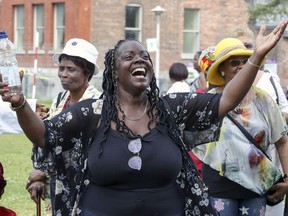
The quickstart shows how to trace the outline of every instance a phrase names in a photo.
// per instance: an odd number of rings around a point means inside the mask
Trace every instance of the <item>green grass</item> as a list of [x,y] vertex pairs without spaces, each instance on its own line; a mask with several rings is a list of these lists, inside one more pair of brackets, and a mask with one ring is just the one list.
[[[6,134],[4,135],[0,135],[0,160],[4,167],[4,176],[7,181],[7,185],[4,193],[0,201],[0,205],[13,210],[16,212],[17,216],[32,216],[36,215],[36,205],[30,198],[30,194],[26,191],[25,187],[28,176],[32,168],[31,159],[31,152],[32,146],[31,142],[27,139],[25,135],[21,134]],[[41,209],[42,211],[42,216],[46,215],[44,208],[44,202],[42,201]]]

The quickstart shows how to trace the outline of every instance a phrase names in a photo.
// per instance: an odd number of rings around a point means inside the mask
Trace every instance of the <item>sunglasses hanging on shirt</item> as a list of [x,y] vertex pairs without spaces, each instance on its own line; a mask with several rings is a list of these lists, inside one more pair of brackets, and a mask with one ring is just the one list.
[[135,155],[130,158],[128,162],[128,166],[133,169],[140,170],[142,165],[142,160],[140,156],[139,155],[140,150],[141,152],[142,147],[142,143],[140,138],[136,138],[138,139],[131,140],[128,145],[128,149]]

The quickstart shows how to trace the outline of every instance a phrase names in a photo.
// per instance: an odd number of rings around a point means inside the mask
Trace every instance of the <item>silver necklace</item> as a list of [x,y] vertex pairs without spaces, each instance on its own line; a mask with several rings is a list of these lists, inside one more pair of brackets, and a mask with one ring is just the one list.
[[123,121],[125,118],[126,118],[132,121],[137,121],[141,119],[145,114],[147,110],[148,106],[148,100],[146,101],[145,110],[144,108],[143,114],[140,114],[142,115],[136,118],[132,118],[127,115],[122,107],[120,102],[118,100],[118,105],[120,112],[121,110],[122,116]]

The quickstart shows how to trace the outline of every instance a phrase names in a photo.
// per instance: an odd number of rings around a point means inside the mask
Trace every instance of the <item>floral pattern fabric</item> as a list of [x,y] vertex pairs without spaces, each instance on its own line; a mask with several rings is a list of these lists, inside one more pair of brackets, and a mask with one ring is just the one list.
[[[87,168],[87,157],[89,149],[89,141],[93,136],[97,123],[101,117],[104,122],[108,111],[105,107],[105,101],[100,100],[88,99],[68,108],[53,119],[45,121],[46,131],[46,148],[53,152],[53,156],[57,164],[56,195],[55,210],[54,215],[79,215],[81,210],[78,206],[84,188],[89,184]],[[169,117],[166,121],[172,125],[173,133],[168,135],[174,139],[177,144],[181,146],[183,163],[181,171],[176,181],[179,187],[183,192],[185,196],[185,216],[196,215],[218,215],[210,204],[208,196],[207,189],[201,180],[187,150],[192,148],[195,145],[190,141],[185,145],[182,139],[182,135],[188,132],[191,134],[203,135],[189,140],[199,144],[203,142],[202,138],[205,137],[205,141],[214,141],[219,138],[220,124],[217,118],[219,103],[221,95],[185,93],[179,93],[175,94],[168,94],[163,99],[168,105],[166,107]],[[197,132],[199,129],[203,133]],[[211,131],[213,135],[208,135]],[[65,156],[66,160],[62,157]]]
[[[51,203],[51,196],[54,196],[53,192],[55,190],[59,191],[59,186],[62,187],[62,185],[58,184],[54,185],[54,181],[49,176],[54,175],[58,172],[55,169],[55,163],[54,159],[52,155],[49,151],[46,151],[39,147],[34,146],[32,150],[33,153],[31,158],[33,162],[33,167],[40,170],[44,171],[48,177],[46,182],[45,197],[45,207],[47,213],[51,212],[52,208]],[[70,91],[67,91],[59,93],[58,97],[54,99],[50,108],[49,113],[49,119],[50,119],[62,112],[66,107],[66,105],[70,97]],[[101,94],[95,87],[89,84],[89,85],[82,96],[79,101],[82,101],[88,99],[95,98],[99,98]],[[72,160],[68,152],[63,153],[63,157],[69,164]],[[51,181],[53,181],[53,185],[50,185]],[[60,96],[59,101],[58,101],[59,94]],[[52,186],[52,191],[50,190]]]
[[[247,138],[231,120],[226,117],[223,120],[223,124],[221,130],[219,141],[196,147],[193,151],[203,162],[219,172],[220,175],[226,177],[231,180],[256,193],[261,195],[265,194],[270,187],[278,180],[281,175],[281,171],[274,165],[272,161],[265,156],[256,146],[249,142]],[[248,98],[253,101],[240,109],[230,112],[230,115],[240,123],[254,138],[265,151],[270,154],[268,146],[281,138],[287,131],[286,125],[280,110],[277,105],[270,96],[259,88],[254,87],[249,91]]]

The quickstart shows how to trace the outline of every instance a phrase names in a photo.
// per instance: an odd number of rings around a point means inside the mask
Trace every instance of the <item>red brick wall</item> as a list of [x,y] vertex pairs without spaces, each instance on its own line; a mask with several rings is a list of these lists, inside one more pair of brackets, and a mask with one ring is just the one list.
[[41,68],[51,67],[55,66],[52,60],[53,52],[54,54],[53,45],[53,19],[54,15],[53,6],[54,3],[65,3],[65,41],[73,37],[79,37],[90,40],[90,21],[91,12],[90,8],[91,0],[12,0],[3,0],[1,8],[1,14],[0,29],[5,29],[13,42],[13,34],[14,36],[13,27],[14,18],[13,9],[13,5],[24,5],[25,21],[25,27],[24,46],[25,54],[17,54],[17,57],[20,67],[33,67],[35,55],[33,45],[33,4],[44,4],[45,29],[44,40],[44,54],[40,50],[38,53],[38,67]]
[[[12,4],[25,4],[25,47],[26,51],[33,49],[32,26],[33,28],[33,9],[32,4],[41,3],[45,3],[45,43],[46,53],[39,55],[38,63],[39,67],[49,67],[53,66],[51,59],[53,51],[52,49],[53,35],[53,8],[52,4],[58,2],[65,2],[65,10],[66,14],[65,21],[65,31],[66,41],[72,37],[81,37],[90,41],[95,45],[100,53],[98,63],[102,70],[104,66],[103,62],[105,54],[108,49],[113,47],[116,42],[124,37],[125,17],[125,6],[128,4],[137,4],[141,5],[143,9],[142,32],[142,41],[146,46],[146,39],[156,37],[156,21],[154,13],[150,10],[158,5],[167,10],[161,16],[161,25],[160,29],[161,41],[160,48],[161,52],[160,75],[164,77],[168,77],[168,68],[174,62],[182,62],[186,64],[191,60],[181,58],[183,42],[183,19],[184,7],[200,9],[200,50],[215,44],[223,38],[228,36],[233,28],[237,26],[246,24],[248,20],[248,4],[246,0],[235,0],[231,1],[223,0],[218,0],[214,1],[210,0],[160,0],[156,1],[152,0],[53,0],[2,0],[2,4],[0,18],[0,29],[6,29],[11,39],[13,40],[13,11]],[[278,62],[278,74],[283,80],[283,86],[287,85],[288,76],[286,72],[288,69],[287,62],[288,38],[281,40],[281,42],[270,55],[275,56]],[[34,54],[18,55],[21,66],[33,66]],[[152,60],[155,60],[155,53],[151,53]]]

